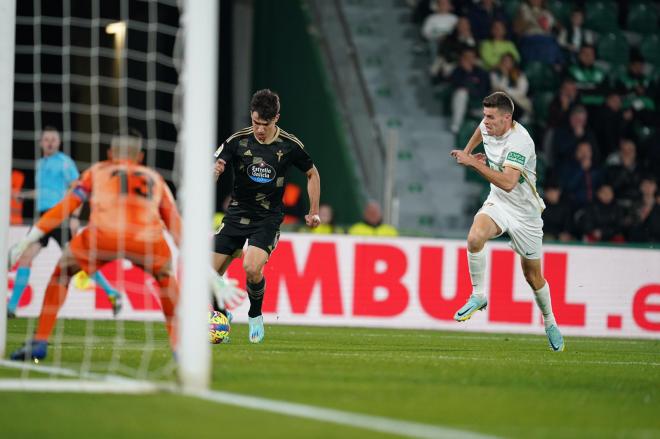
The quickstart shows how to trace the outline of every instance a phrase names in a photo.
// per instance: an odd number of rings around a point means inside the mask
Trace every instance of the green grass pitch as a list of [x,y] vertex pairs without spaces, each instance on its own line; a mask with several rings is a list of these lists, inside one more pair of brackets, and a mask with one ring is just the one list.
[[[213,389],[471,431],[512,438],[599,438],[614,437],[649,438],[660,437],[660,340],[634,340],[567,337],[567,350],[562,353],[549,352],[544,336],[346,328],[301,327],[268,325],[266,343],[259,345],[248,344],[245,325],[233,325],[231,344],[213,346]],[[0,396],[0,436],[8,438],[29,437],[97,438],[146,437],[170,438],[187,437],[232,438],[391,437],[372,431],[206,402],[195,398],[168,393],[145,395],[65,394],[2,392]],[[142,323],[126,322],[118,363],[128,373],[141,367],[143,338],[154,339],[151,365],[142,364],[153,376],[172,377],[165,366],[171,358],[162,325],[155,323],[151,334]],[[65,320],[63,342],[49,353],[61,355],[63,365],[75,367],[83,357],[87,322]],[[116,322],[106,321],[93,323],[94,340],[88,340],[93,365],[103,367],[111,361]],[[27,331],[28,319],[9,320],[8,352],[19,346]],[[21,372],[0,367],[0,378],[17,377]],[[44,377],[31,372],[30,377]]]

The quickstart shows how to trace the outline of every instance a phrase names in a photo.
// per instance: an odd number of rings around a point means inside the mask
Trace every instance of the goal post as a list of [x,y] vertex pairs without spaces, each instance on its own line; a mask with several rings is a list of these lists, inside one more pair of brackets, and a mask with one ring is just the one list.
[[4,358],[6,346],[7,326],[6,322],[7,316],[6,308],[8,291],[7,252],[4,250],[8,248],[8,234],[10,218],[10,205],[11,185],[9,184],[11,176],[13,129],[13,100],[14,78],[15,0],[0,1],[0,108],[4,108],[4,116],[0,118],[0,358]]
[[180,79],[183,89],[183,114],[179,141],[183,160],[183,170],[181,194],[183,221],[183,234],[181,250],[182,272],[182,286],[179,307],[180,331],[180,345],[178,355],[180,381],[185,391],[195,391],[207,389],[210,378],[210,346],[206,333],[208,329],[207,317],[208,309],[208,275],[211,253],[211,247],[209,237],[215,188],[209,158],[216,142],[217,76],[218,3],[214,1],[196,0],[186,0],[182,6],[181,23],[184,34],[184,55]]

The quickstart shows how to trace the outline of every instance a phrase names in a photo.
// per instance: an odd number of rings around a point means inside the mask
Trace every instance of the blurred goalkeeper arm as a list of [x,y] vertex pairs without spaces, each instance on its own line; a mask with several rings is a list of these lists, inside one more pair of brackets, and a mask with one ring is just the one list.
[[81,195],[74,190],[70,192],[56,205],[46,212],[32,228],[26,237],[18,243],[10,248],[8,262],[10,268],[14,265],[29,246],[38,241],[44,236],[57,227],[79,207],[83,202]]
[[172,194],[167,185],[163,180],[162,185],[164,191],[159,209],[160,214],[177,247],[180,247],[181,241],[181,229],[182,225],[180,216]]
[[223,310],[228,308],[231,309],[238,307],[244,301],[247,296],[247,292],[237,286],[237,282],[234,280],[229,280],[219,274],[212,268],[210,268],[210,281],[213,293],[215,297],[218,306]]

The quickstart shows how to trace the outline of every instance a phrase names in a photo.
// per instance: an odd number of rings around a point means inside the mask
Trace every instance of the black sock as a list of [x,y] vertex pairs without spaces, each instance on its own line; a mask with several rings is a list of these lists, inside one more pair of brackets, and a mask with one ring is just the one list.
[[212,306],[213,310],[219,312],[223,312],[224,314],[224,310],[220,308],[220,307],[214,294],[211,295],[212,301]]
[[250,302],[250,308],[248,314],[248,316],[252,318],[257,317],[262,314],[262,307],[263,299],[265,288],[265,277],[263,277],[261,281],[257,283],[247,283],[247,290]]

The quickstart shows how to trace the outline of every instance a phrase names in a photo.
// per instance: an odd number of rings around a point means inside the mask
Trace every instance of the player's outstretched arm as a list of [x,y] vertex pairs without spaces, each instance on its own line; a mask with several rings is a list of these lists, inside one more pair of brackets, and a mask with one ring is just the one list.
[[181,239],[181,230],[182,226],[181,222],[181,218],[173,196],[166,183],[163,181],[161,182],[163,189],[163,194],[159,208],[159,213],[178,248],[180,247]]
[[521,171],[510,166],[505,166],[502,172],[491,169],[490,167],[477,157],[466,153],[460,150],[454,150],[449,154],[455,158],[458,163],[464,166],[473,168],[489,182],[501,189],[507,192],[513,190],[518,183],[521,173]]
[[39,240],[48,233],[57,227],[78,208],[82,205],[83,199],[75,191],[71,191],[57,204],[47,211],[32,228],[26,237],[10,249],[8,262],[10,268],[15,264],[28,247]]
[[481,131],[478,125],[473,134],[469,140],[467,144],[463,150],[466,154],[470,154],[482,141],[483,139]]
[[307,188],[310,205],[309,214],[305,215],[305,221],[308,226],[314,228],[321,224],[319,215],[320,191],[320,176],[316,166],[312,166],[312,168],[306,172],[307,180]]

